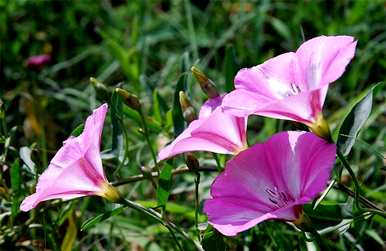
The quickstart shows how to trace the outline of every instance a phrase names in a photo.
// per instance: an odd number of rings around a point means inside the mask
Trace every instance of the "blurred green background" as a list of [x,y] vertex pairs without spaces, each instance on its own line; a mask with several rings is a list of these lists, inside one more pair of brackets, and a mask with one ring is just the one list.
[[[386,4],[384,0],[290,1],[199,1],[177,0],[169,1],[81,0],[77,1],[55,0],[0,0],[0,91],[1,119],[0,166],[1,170],[0,249],[9,250],[19,249],[82,250],[171,250],[172,243],[166,231],[155,223],[134,212],[121,213],[85,231],[79,231],[83,221],[99,213],[111,210],[113,206],[97,198],[76,200],[69,203],[47,205],[32,214],[18,212],[18,205],[24,197],[34,191],[34,177],[45,169],[52,156],[69,135],[99,103],[110,102],[111,112],[105,127],[103,144],[105,169],[112,182],[140,172],[139,165],[151,166],[151,156],[140,132],[140,119],[134,111],[124,105],[111,91],[116,87],[121,87],[138,95],[145,107],[154,149],[172,139],[184,124],[176,125],[171,111],[176,90],[184,89],[197,109],[206,98],[188,70],[195,64],[214,81],[222,92],[232,90],[234,76],[238,69],[259,64],[271,57],[287,51],[294,51],[304,41],[318,35],[352,35],[358,40],[356,55],[346,72],[330,89],[323,112],[334,128],[341,120],[354,98],[373,84],[385,80],[386,64]],[[385,170],[379,167],[384,166],[385,141],[385,89],[375,96],[373,112],[358,143],[350,156],[366,195],[379,203],[385,204]],[[224,244],[231,250],[307,250],[303,236],[282,223],[267,222],[234,239],[226,239]],[[334,233],[327,236],[326,241],[336,250],[382,250],[385,231],[384,219],[375,217],[373,222],[360,222],[342,235]],[[168,211],[173,220],[188,229],[194,226],[193,174],[174,178]],[[250,121],[250,142],[261,141],[278,130],[291,128],[291,123],[254,117]],[[148,181],[125,186],[122,190],[128,197],[152,203],[156,197]],[[51,62],[39,68],[27,67],[26,60],[32,55],[51,54]],[[205,175],[202,180],[201,197],[206,199],[213,175]],[[345,202],[348,198],[334,193],[330,199]],[[210,155],[200,154],[203,163],[211,163]],[[183,160],[177,158],[173,166],[183,165]],[[100,81],[91,83],[90,76]],[[219,246],[212,250],[222,250]]]

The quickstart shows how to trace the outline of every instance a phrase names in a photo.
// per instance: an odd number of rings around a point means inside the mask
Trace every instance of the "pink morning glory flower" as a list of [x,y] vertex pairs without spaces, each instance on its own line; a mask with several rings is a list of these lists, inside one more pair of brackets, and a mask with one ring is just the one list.
[[335,161],[336,146],[309,132],[282,132],[274,135],[264,143],[255,145],[244,151],[228,162],[224,172],[217,177],[211,187],[211,199],[205,200],[204,211],[208,216],[208,222],[224,235],[233,236],[256,225],[263,221],[270,219],[278,219],[288,221],[295,221],[300,215],[302,211],[301,205],[309,202],[317,196],[325,188]]
[[28,58],[26,62],[26,66],[29,68],[36,69],[41,69],[44,65],[48,64],[51,60],[51,56],[48,54],[42,54],[40,55],[35,55]]
[[232,114],[240,116],[253,114],[275,118],[291,120],[303,123],[310,126],[320,119],[323,106],[329,85],[340,77],[344,72],[346,67],[354,56],[357,42],[350,36],[320,36],[307,41],[300,46],[296,52],[291,52],[282,54],[254,67],[242,69],[238,72],[234,80],[236,89],[226,96],[223,103],[224,109]]
[[163,160],[182,153],[194,151],[206,151],[227,154],[235,154],[246,148],[246,131],[247,121],[246,117],[237,117],[223,112],[221,105],[222,103],[223,97],[219,96],[206,101],[200,110],[198,119],[191,122],[186,130],[179,135],[174,141],[159,152],[158,159]]
[[113,200],[118,198],[118,194],[114,188],[109,184],[103,170],[100,154],[100,142],[105,118],[108,108],[107,104],[103,104],[92,113],[86,120],[83,132],[77,137],[71,137],[67,139],[62,147],[56,154],[51,161],[48,167],[39,178],[35,193],[25,198],[20,207],[21,211],[28,211],[37,206],[40,202],[53,199],[70,199],[84,196],[97,195],[105,197],[108,199]]

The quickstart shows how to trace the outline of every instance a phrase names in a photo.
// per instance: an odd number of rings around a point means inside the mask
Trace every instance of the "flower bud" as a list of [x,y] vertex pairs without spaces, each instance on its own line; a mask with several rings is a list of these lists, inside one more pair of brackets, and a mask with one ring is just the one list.
[[211,80],[202,72],[197,68],[194,65],[193,67],[192,65],[191,70],[194,76],[199,83],[201,88],[206,95],[210,98],[214,98],[219,96],[219,93],[215,85],[212,80]]
[[90,78],[90,82],[93,86],[94,88],[99,90],[108,91],[107,87],[101,82],[95,78],[91,77]]
[[186,155],[186,159],[185,162],[188,168],[192,171],[198,171],[199,167],[199,162],[195,156],[191,153],[187,153]]
[[188,123],[190,123],[197,118],[196,115],[195,111],[191,104],[189,100],[183,91],[180,91],[179,94],[179,99],[180,103],[184,118]]
[[131,108],[138,111],[141,109],[141,104],[137,96],[133,94],[132,94],[125,90],[120,88],[116,88],[115,90],[117,93],[123,100],[126,105]]

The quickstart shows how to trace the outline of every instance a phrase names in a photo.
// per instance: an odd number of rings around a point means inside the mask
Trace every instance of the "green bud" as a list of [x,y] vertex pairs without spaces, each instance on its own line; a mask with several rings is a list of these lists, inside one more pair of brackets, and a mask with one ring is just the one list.
[[188,123],[190,123],[197,118],[195,111],[189,100],[183,91],[180,91],[179,94],[179,99],[180,103],[184,118]]
[[191,70],[194,76],[199,83],[201,88],[206,95],[210,98],[214,98],[219,96],[219,93],[213,81],[209,79],[206,75],[197,68],[194,65],[193,67],[192,65]]
[[115,91],[123,100],[126,105],[131,108],[138,111],[141,109],[141,105],[140,101],[136,95],[132,94],[125,90],[120,88],[116,88]]

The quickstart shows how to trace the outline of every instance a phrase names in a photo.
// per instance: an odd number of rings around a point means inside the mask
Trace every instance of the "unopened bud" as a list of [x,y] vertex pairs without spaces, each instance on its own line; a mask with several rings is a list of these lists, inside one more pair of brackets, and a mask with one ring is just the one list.
[[212,80],[211,80],[202,72],[197,68],[194,65],[193,67],[192,65],[191,70],[194,76],[199,83],[201,88],[206,94],[209,98],[214,98],[219,96],[219,93],[215,85]]
[[101,82],[95,78],[91,77],[90,78],[90,82],[94,87],[94,88],[99,90],[108,91],[108,88]]
[[185,162],[188,168],[192,171],[198,171],[199,167],[199,162],[196,157],[192,154],[191,153],[187,153],[186,155],[186,159]]
[[133,94],[132,94],[125,90],[120,88],[116,88],[115,90],[117,94],[121,97],[126,105],[131,108],[138,111],[141,109],[141,104],[137,96]]
[[185,120],[189,123],[196,119],[196,114],[194,109],[189,100],[183,91],[180,91],[179,94],[179,99],[181,107],[183,114]]

